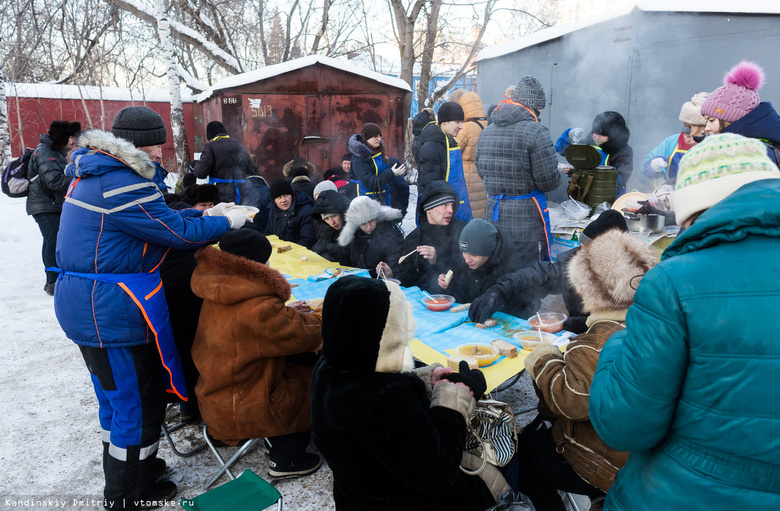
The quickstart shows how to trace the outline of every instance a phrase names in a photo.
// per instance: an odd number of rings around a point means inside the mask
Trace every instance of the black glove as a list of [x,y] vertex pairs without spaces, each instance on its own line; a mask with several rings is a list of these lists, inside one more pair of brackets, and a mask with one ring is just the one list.
[[476,323],[482,323],[493,316],[493,315],[504,303],[503,293],[493,285],[482,295],[473,300],[469,308],[469,316],[472,321]]
[[642,206],[634,213],[639,214],[649,214],[660,215],[665,217],[664,225],[675,225],[675,221],[674,212],[668,212],[658,209],[650,204],[649,201],[637,201]]
[[487,386],[485,378],[482,372],[477,369],[470,369],[467,361],[461,361],[459,365],[459,372],[455,373],[455,372],[447,374],[443,378],[455,383],[460,382],[466,385],[473,393],[475,399],[479,400],[483,396],[487,389]]

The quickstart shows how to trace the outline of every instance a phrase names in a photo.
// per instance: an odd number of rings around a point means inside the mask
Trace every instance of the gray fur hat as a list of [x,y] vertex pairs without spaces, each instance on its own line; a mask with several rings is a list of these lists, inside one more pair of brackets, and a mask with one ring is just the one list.
[[512,93],[511,99],[526,106],[539,111],[545,108],[546,104],[546,97],[543,89],[539,81],[532,76],[527,75],[522,77]]
[[135,147],[143,147],[161,145],[165,143],[167,139],[167,131],[162,117],[156,112],[148,107],[140,106],[131,106],[122,109],[118,112],[113,121],[111,132],[118,137],[132,142]]
[[377,220],[378,222],[399,219],[402,215],[401,211],[381,204],[374,200],[366,196],[359,196],[352,200],[345,216],[345,224],[340,233],[338,239],[339,245],[346,246],[351,243],[359,226],[372,220]]
[[575,291],[581,298],[585,311],[613,311],[627,309],[633,302],[634,295],[643,275],[657,264],[658,256],[647,242],[619,229],[611,229],[599,235],[587,244],[582,246],[572,258],[567,266],[567,276]]

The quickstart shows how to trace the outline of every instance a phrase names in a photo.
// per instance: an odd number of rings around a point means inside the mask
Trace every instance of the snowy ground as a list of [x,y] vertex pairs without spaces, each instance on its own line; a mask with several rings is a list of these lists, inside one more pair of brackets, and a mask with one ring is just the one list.
[[[34,220],[25,214],[25,201],[0,195],[0,330],[4,338],[0,346],[0,400],[4,405],[0,420],[0,509],[103,509],[96,501],[102,498],[103,478],[101,463],[102,451],[96,401],[87,370],[76,345],[65,337],[55,317],[52,298],[42,291],[45,279],[40,255],[41,237]],[[324,465],[317,473],[305,478],[280,482],[277,487],[285,498],[285,510],[333,510],[331,471]],[[170,477],[179,487],[178,498],[198,495],[218,464],[207,450],[187,459],[176,457],[161,438],[160,455],[171,466]],[[528,376],[524,375],[512,389],[498,394],[497,398],[511,403],[516,411],[536,405]],[[263,449],[255,449],[237,465],[237,473],[247,467],[265,477],[268,462]],[[200,438],[200,424],[175,433],[178,449],[185,450]],[[533,419],[533,412],[518,416],[519,426]],[[177,509],[176,502],[165,509]],[[233,449],[225,448],[228,457]]]

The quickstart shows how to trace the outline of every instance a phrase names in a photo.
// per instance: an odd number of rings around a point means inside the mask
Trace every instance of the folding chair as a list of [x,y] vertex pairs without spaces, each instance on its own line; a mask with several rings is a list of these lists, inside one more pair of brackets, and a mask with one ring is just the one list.
[[[180,421],[170,426],[167,426],[164,421],[161,427],[163,435],[164,435],[173,453],[178,456],[184,458],[190,457],[206,448],[206,443],[200,444],[185,452],[180,452],[175,445],[171,433],[185,426],[194,424],[193,423]],[[166,411],[175,405],[174,403],[168,405]]]
[[216,482],[226,472],[231,480],[236,480],[236,478],[230,469],[240,459],[255,445],[265,439],[262,438],[256,438],[248,440],[244,444],[239,444],[238,449],[229,460],[225,462],[207,432],[207,424],[203,425],[203,435],[206,443],[220,463],[220,470],[210,478],[204,488],[206,490]]
[[283,511],[283,497],[277,489],[269,483],[247,468],[238,477],[199,496],[189,499],[181,499],[180,504],[186,511],[220,511],[225,509],[236,510],[243,510],[254,509],[261,510],[266,509],[275,503],[278,511]]

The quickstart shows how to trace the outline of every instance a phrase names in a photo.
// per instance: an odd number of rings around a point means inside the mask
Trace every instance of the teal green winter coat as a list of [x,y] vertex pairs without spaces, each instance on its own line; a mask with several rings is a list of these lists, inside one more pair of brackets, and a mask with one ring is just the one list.
[[705,212],[665,250],[661,262],[643,278],[627,317],[627,329],[612,336],[603,348],[591,387],[590,418],[599,436],[613,449],[631,452],[608,496],[604,510],[720,510],[727,511],[780,510],[780,335],[777,317],[780,300],[780,180],[763,180],[747,184]]

